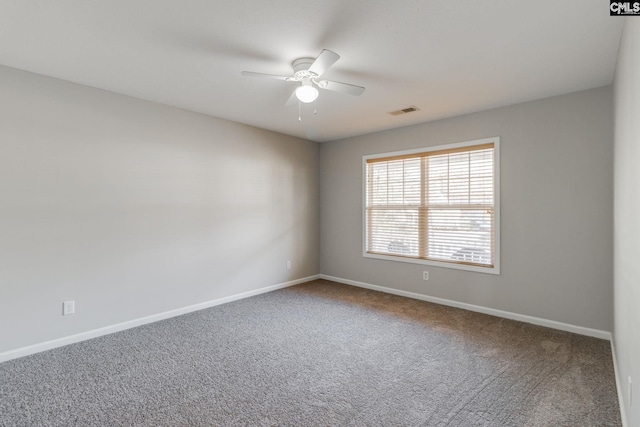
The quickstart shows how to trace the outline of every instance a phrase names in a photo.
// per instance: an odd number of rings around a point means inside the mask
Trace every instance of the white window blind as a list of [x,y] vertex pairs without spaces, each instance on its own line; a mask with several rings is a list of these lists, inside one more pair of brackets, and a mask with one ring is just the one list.
[[435,150],[366,158],[365,234],[365,253],[370,254],[494,269],[496,262],[496,195],[495,142],[483,140],[481,144],[445,146]]

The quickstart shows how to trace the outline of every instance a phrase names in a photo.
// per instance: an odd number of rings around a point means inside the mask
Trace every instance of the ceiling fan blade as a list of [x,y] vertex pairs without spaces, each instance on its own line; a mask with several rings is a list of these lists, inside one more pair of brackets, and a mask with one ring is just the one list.
[[340,58],[340,56],[334,52],[324,49],[313,63],[309,68],[308,71],[314,73],[318,76],[320,76]]
[[365,91],[364,87],[338,82],[325,80],[318,83],[320,88],[337,92],[344,93],[357,96],[361,95]]
[[292,77],[276,75],[260,73],[246,71],[242,71],[241,74],[243,76],[257,77],[274,79],[286,81],[292,81]]
[[296,91],[294,88],[294,91],[293,91],[288,99],[285,104],[286,107],[289,107],[298,103],[298,100],[296,96]]

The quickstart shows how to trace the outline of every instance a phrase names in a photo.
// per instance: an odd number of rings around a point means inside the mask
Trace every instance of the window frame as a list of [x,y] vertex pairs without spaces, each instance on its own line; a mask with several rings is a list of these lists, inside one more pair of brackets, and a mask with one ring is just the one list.
[[[362,253],[364,258],[368,258],[399,262],[434,266],[452,269],[499,275],[500,271],[500,187],[500,136],[475,140],[431,146],[414,149],[367,155],[362,156]],[[405,257],[398,255],[388,255],[367,253],[367,160],[428,153],[438,151],[470,147],[489,143],[493,143],[494,147],[493,171],[494,177],[494,267],[489,267],[449,262]]]

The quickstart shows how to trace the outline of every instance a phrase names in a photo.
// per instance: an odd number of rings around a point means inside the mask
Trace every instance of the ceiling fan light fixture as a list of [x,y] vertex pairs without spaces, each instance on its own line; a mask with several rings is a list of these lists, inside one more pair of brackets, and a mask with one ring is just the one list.
[[310,103],[316,100],[318,96],[319,92],[314,86],[310,85],[302,85],[295,89],[295,94],[298,100],[304,103]]

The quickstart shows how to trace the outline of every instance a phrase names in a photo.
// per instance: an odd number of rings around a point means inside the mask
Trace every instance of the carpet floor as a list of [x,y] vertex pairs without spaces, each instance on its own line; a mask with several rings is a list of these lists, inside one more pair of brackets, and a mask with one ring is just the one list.
[[606,341],[330,282],[318,280],[14,360],[0,364],[0,426],[14,426],[368,426],[621,426],[610,346]]

